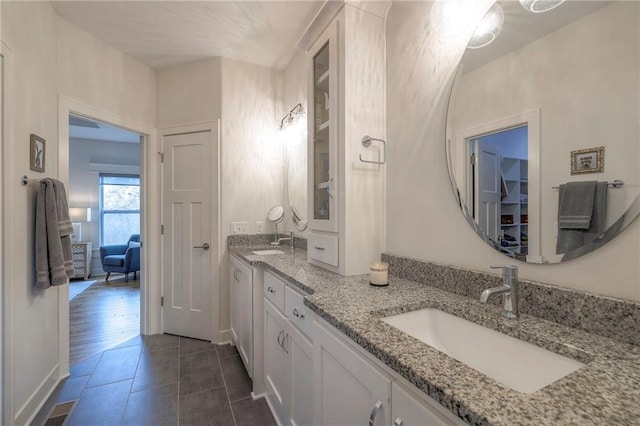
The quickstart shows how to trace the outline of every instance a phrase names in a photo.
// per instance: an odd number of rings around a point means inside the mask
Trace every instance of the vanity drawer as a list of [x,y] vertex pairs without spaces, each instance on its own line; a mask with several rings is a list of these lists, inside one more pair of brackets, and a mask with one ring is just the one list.
[[309,233],[308,240],[308,253],[309,257],[315,260],[337,267],[339,263],[338,248],[338,235],[330,235]]
[[285,290],[285,314],[291,322],[305,334],[309,337],[311,334],[312,320],[309,312],[303,301],[303,296],[289,286],[287,286]]
[[270,300],[276,307],[282,311],[284,311],[285,307],[285,284],[278,278],[269,271],[265,271],[263,280],[264,284],[264,293],[268,300]]

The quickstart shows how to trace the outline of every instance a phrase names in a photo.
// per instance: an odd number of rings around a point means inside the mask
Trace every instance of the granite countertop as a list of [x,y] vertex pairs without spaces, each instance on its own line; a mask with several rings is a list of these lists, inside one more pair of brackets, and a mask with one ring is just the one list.
[[[256,248],[230,247],[231,252],[253,265],[261,264],[308,294],[305,298],[305,304],[343,333],[456,415],[469,423],[502,425],[525,424],[537,425],[594,424],[640,424],[640,347],[627,344],[524,314],[518,321],[501,319],[501,308],[491,305],[481,305],[478,300],[461,296],[426,285],[391,276],[388,287],[369,286],[367,275],[344,277],[309,264],[306,260],[306,252],[298,249],[293,255],[287,246],[280,248],[285,254],[260,256],[252,253]],[[428,307],[433,307],[583,362],[587,366],[529,395],[515,391],[385,323],[379,318]]]

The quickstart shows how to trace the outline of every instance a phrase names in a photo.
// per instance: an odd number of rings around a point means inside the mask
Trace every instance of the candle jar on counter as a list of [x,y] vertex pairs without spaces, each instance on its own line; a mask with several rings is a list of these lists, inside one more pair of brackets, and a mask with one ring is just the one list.
[[386,262],[373,262],[370,267],[370,276],[369,280],[371,285],[376,286],[387,286],[389,282],[388,279],[388,274],[389,264]]

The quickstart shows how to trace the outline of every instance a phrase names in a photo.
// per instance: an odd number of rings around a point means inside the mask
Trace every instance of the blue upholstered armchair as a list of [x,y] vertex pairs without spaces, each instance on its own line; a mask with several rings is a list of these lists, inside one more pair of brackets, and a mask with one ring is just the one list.
[[106,282],[112,272],[125,274],[125,280],[128,281],[129,272],[134,272],[134,279],[137,279],[137,273],[140,269],[140,234],[132,234],[127,243],[128,244],[100,246],[100,254],[103,271],[107,272]]

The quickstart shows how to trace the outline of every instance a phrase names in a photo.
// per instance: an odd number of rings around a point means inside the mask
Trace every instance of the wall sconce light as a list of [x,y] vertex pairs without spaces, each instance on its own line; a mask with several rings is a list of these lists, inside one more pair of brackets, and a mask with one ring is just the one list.
[[82,222],[91,222],[91,208],[69,208],[69,212],[70,218],[72,222],[73,232],[73,236],[72,241],[77,242],[82,241]]
[[294,122],[295,119],[303,115],[304,111],[304,108],[301,103],[299,103],[291,109],[282,119],[280,124],[279,129],[282,130]]
[[553,9],[561,5],[565,0],[518,0],[524,9],[530,12],[537,13],[542,13]]
[[501,7],[496,3],[489,10],[483,18],[473,34],[467,46],[470,49],[476,49],[484,47],[494,41],[502,29],[504,21],[504,13]]

